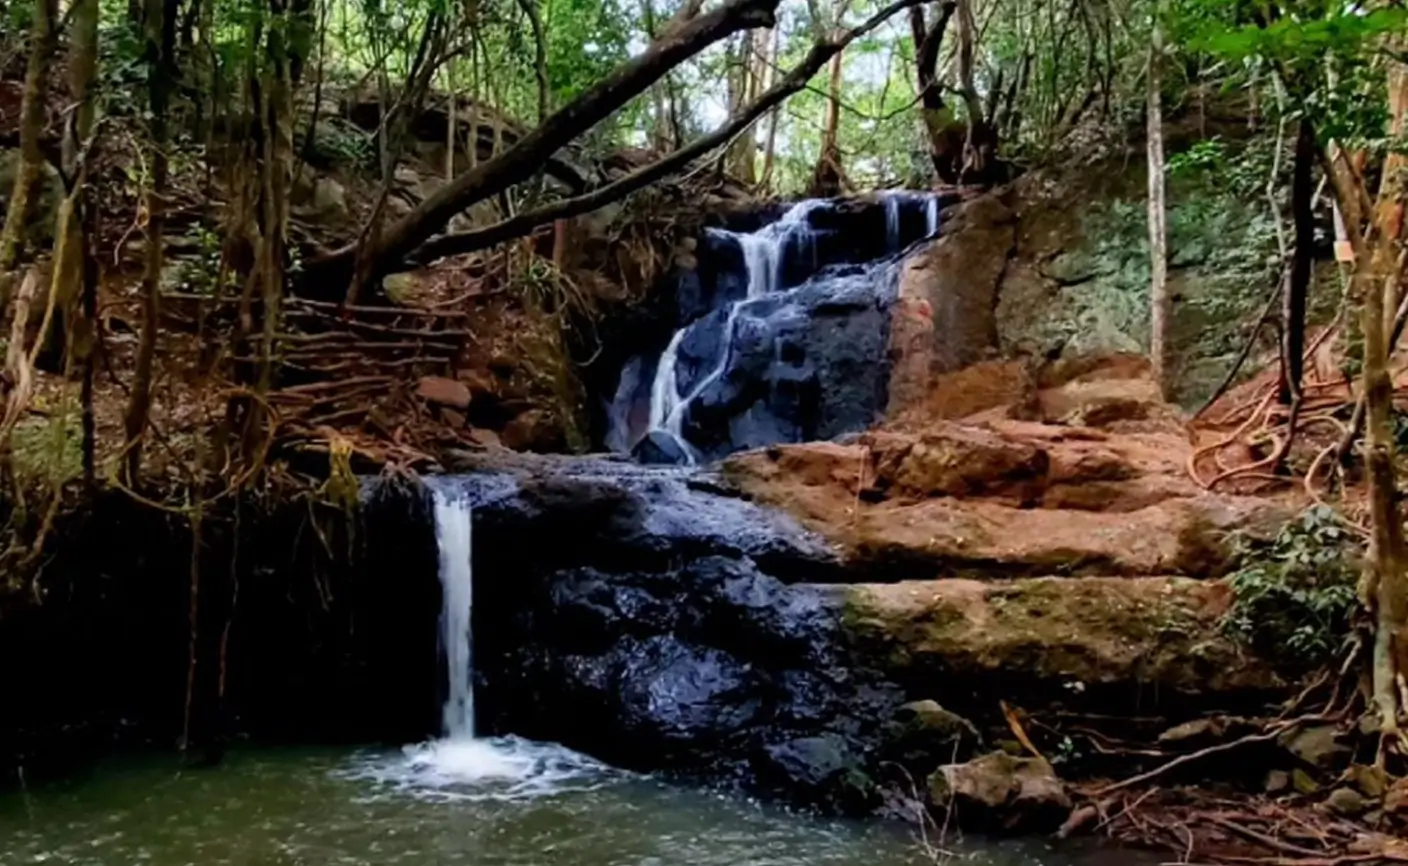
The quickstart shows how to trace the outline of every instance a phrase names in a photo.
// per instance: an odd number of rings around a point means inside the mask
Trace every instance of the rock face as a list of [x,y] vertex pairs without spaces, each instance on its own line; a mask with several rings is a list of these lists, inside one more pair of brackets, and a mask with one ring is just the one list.
[[843,635],[844,594],[825,584],[838,566],[832,550],[787,517],[725,493],[705,476],[602,460],[564,461],[495,461],[493,471],[461,477],[475,504],[475,653],[482,730],[514,733],[563,743],[626,767],[677,771],[742,784],[834,810],[861,811],[876,801],[875,769],[892,711],[903,701],[898,689],[866,671],[850,654]]
[[772,443],[824,439],[866,428],[877,420],[889,402],[890,364],[896,354],[890,334],[902,255],[908,247],[938,231],[942,202],[934,196],[894,193],[878,198],[801,202],[782,214],[765,214],[707,229],[687,257],[693,266],[678,273],[674,293],[673,334],[657,345],[644,346],[623,365],[609,412],[613,425],[606,441],[614,450],[632,450],[658,432],[678,440],[678,449],[645,445],[653,460],[675,451],[701,461]]
[[[842,442],[778,446],[733,457],[722,476],[706,470],[644,466],[622,460],[465,456],[459,482],[475,504],[475,644],[481,729],[554,740],[625,766],[700,775],[841,812],[869,809],[900,766],[913,779],[939,772],[952,795],[998,827],[1047,827],[1065,799],[1060,786],[1038,764],[981,759],[968,769],[956,768],[1007,724],[993,712],[1001,699],[1095,713],[1116,705],[1183,719],[1205,706],[1261,702],[1287,688],[1276,666],[1240,650],[1219,628],[1228,604],[1225,534],[1271,518],[1256,502],[1204,494],[1181,477],[1181,454],[1164,430],[1124,433],[1015,420],[986,423],[937,422],[916,433],[882,429]],[[1080,407],[1080,399],[1038,391],[1038,406]]]
[[999,346],[995,314],[999,284],[1015,242],[1017,217],[999,196],[985,196],[949,207],[942,213],[940,237],[906,259],[898,285],[901,299],[925,301],[932,315],[931,371],[947,373],[988,358]]

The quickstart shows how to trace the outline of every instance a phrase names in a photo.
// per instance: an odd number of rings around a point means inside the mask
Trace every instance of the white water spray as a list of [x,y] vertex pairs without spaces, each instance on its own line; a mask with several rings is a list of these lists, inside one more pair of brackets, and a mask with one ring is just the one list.
[[926,237],[933,237],[937,234],[939,226],[939,201],[937,196],[931,194],[926,201]]

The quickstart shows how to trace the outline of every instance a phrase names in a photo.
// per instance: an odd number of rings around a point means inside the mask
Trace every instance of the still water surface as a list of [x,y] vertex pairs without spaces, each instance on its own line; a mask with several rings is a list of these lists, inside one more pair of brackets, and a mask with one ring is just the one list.
[[[0,864],[80,864],[96,866],[384,866],[786,866],[923,866],[913,832],[899,825],[829,821],[611,769],[560,748],[502,739],[434,743],[401,751],[236,750],[217,768],[175,770],[169,757],[113,760],[84,776],[60,783],[0,794]],[[961,847],[961,861],[979,866],[1070,866],[1077,861],[1048,852],[1041,843],[970,843]],[[1123,866],[1127,859],[1106,854],[1099,866]]]

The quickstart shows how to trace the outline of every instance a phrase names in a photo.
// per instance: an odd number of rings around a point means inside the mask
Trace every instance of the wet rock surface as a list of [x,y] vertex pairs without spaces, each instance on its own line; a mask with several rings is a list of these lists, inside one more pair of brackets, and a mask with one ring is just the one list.
[[481,472],[453,478],[473,503],[475,546],[475,656],[481,729],[561,742],[627,768],[680,771],[839,811],[864,811],[876,802],[874,774],[893,709],[904,701],[899,690],[857,662],[844,639],[845,594],[818,582],[833,580],[839,564],[830,547],[785,515],[743,500],[704,474],[607,460],[519,459],[479,459]]
[[[705,230],[691,258],[695,266],[675,274],[673,337],[665,344],[644,346],[623,365],[608,414],[612,425],[605,442],[616,451],[635,451],[653,462],[698,462],[773,443],[827,439],[870,426],[883,414],[889,400],[892,306],[896,300],[901,259],[917,243],[937,230],[941,199],[927,194],[888,193],[883,197],[802,202],[783,214],[761,213],[753,220]],[[663,434],[678,440],[673,450],[648,441]]]

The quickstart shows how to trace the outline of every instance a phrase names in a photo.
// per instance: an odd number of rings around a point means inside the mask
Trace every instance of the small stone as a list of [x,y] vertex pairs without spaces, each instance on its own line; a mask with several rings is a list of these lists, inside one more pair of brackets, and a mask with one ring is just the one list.
[[1291,774],[1291,780],[1294,790],[1298,793],[1304,795],[1314,794],[1320,790],[1321,786],[1308,772],[1301,768],[1295,768]]
[[1342,780],[1367,797],[1374,799],[1383,799],[1389,788],[1389,777],[1384,769],[1370,765],[1354,765],[1347,770]]
[[431,403],[459,409],[467,409],[471,402],[471,394],[469,388],[458,380],[435,376],[425,376],[419,380],[416,395]]
[[420,280],[412,273],[396,273],[385,276],[382,281],[382,288],[388,298],[395,302],[402,302],[412,294],[418,286]]
[[1225,735],[1226,727],[1224,720],[1218,717],[1191,720],[1164,731],[1158,738],[1159,743],[1164,745],[1183,744],[1190,741],[1219,740]]
[[1370,804],[1363,795],[1351,788],[1338,788],[1330,793],[1324,804],[1325,808],[1332,813],[1346,817],[1350,817],[1362,814],[1370,808]]
[[1388,815],[1394,816],[1401,821],[1408,820],[1408,779],[1398,779],[1390,785],[1383,799],[1383,811]]
[[487,448],[501,448],[502,444],[499,436],[495,431],[481,428],[474,428],[468,431],[469,437],[478,444]]
[[473,369],[459,371],[455,377],[467,386],[472,394],[495,393],[494,377],[485,370]]
[[1269,772],[1264,785],[1264,790],[1269,794],[1279,794],[1284,792],[1291,786],[1291,781],[1290,774],[1282,770],[1274,770]]
[[904,704],[895,711],[894,738],[885,746],[886,757],[920,775],[926,775],[942,764],[969,759],[982,744],[981,734],[970,721],[944,708],[934,700],[922,700]]
[[1298,759],[1311,767],[1323,770],[1333,769],[1347,758],[1351,751],[1348,747],[1339,742],[1339,729],[1333,725],[1318,725],[1293,729],[1279,738],[1280,745]]

